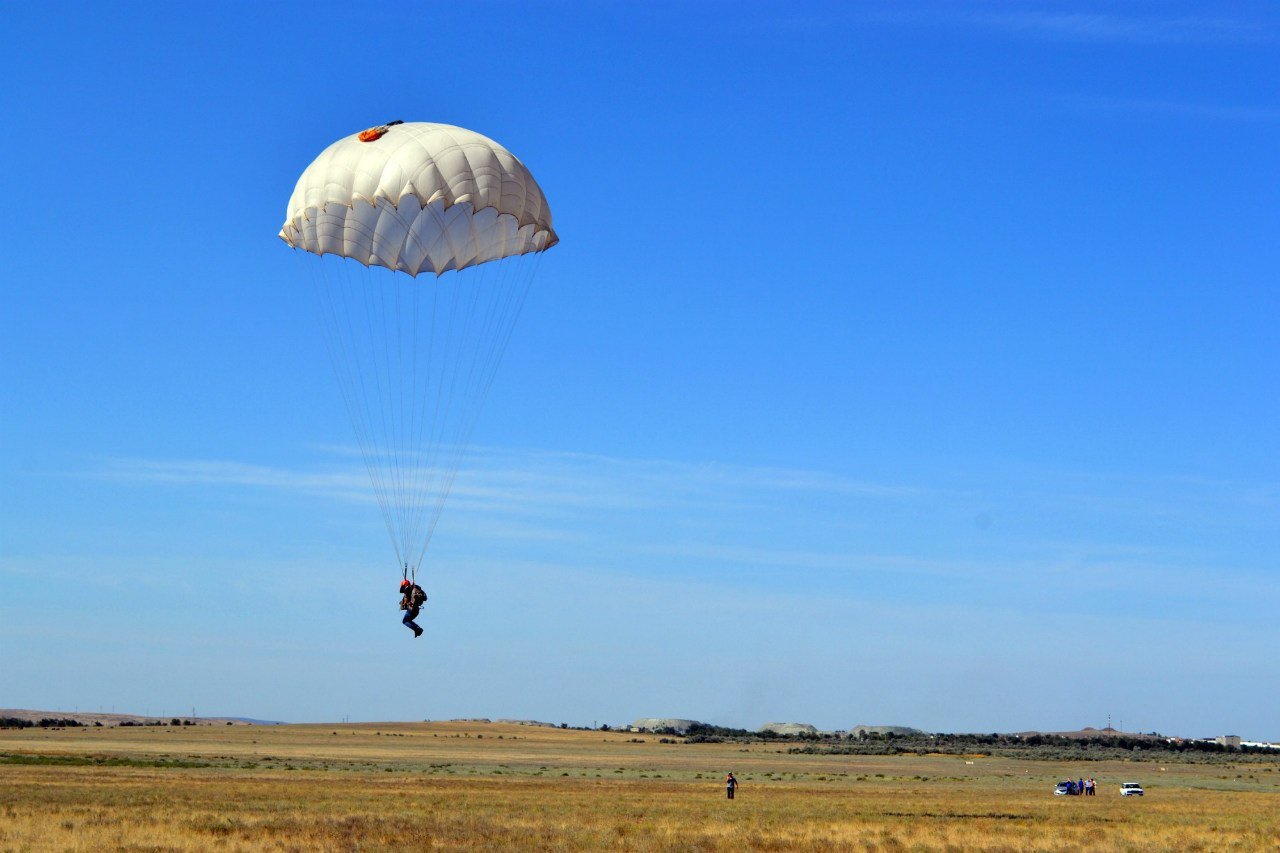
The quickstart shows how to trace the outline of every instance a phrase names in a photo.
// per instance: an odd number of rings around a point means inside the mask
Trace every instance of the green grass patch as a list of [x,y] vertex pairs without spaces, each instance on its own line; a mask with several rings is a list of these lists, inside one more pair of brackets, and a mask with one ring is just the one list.
[[85,755],[81,756],[63,755],[19,754],[0,754],[0,764],[39,766],[90,766],[156,768],[175,768],[182,769],[205,768],[217,766],[209,762],[178,759],[140,759],[104,756]]

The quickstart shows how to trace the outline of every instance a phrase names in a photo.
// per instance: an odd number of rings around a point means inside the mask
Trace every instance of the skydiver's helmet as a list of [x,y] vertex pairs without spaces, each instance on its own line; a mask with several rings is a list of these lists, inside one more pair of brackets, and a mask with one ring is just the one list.
[[400,584],[400,590],[402,593],[408,591],[411,587],[411,582],[407,579],[403,579]]

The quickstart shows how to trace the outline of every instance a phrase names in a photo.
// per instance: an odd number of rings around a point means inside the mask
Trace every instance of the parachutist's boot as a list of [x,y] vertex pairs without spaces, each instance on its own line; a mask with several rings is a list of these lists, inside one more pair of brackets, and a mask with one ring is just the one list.
[[421,636],[423,632],[424,633],[423,629],[419,628],[416,628],[414,634],[415,638]]

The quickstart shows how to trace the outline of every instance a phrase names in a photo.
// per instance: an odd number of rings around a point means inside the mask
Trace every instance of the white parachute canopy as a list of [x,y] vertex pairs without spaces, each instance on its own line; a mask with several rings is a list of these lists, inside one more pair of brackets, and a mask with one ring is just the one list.
[[528,169],[503,146],[473,131],[443,124],[395,122],[340,139],[320,154],[297,180],[279,237],[292,247],[318,257],[300,256],[314,278],[325,339],[346,407],[399,563],[415,569],[422,560],[542,253],[558,241],[544,194]]
[[527,168],[501,145],[475,132],[448,125],[428,123],[400,123],[343,138],[322,152],[301,176],[291,197],[280,237],[291,246],[319,255],[333,254],[415,275],[429,271],[439,274],[506,257],[543,251],[557,242],[545,196]]

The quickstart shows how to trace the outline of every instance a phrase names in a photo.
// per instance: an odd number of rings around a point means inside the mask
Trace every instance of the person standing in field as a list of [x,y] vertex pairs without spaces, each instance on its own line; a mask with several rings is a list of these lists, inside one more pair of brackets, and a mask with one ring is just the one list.
[[738,782],[731,771],[726,778],[726,791],[728,799],[734,799],[735,795],[735,792]]

